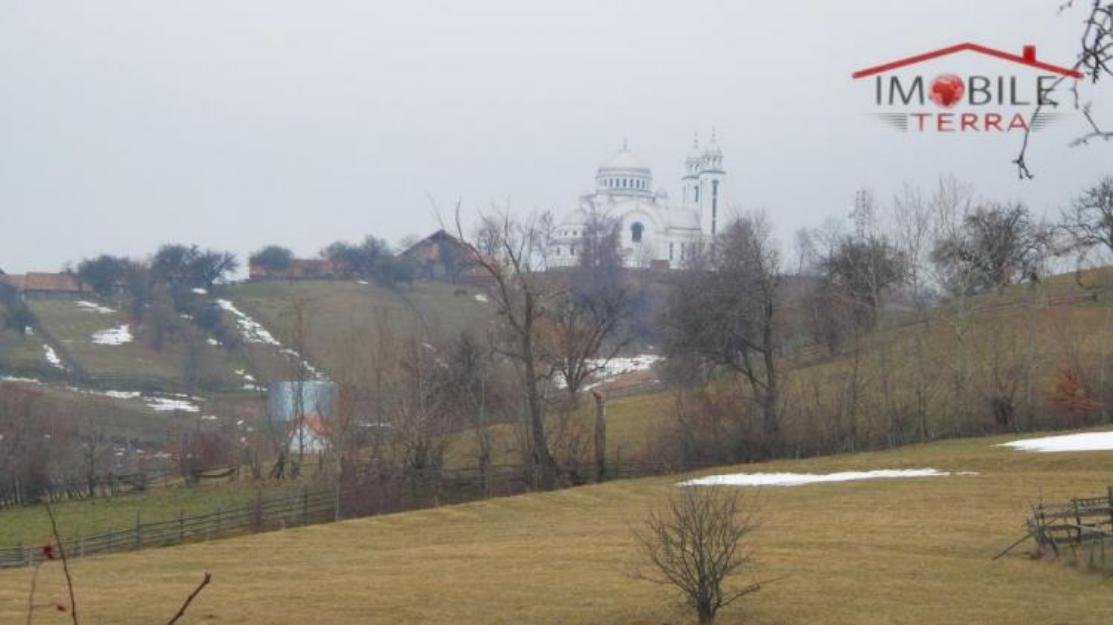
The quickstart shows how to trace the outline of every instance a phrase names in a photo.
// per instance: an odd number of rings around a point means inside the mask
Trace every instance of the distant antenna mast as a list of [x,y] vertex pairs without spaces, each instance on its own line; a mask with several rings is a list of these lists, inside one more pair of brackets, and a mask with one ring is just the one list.
[[873,219],[873,207],[872,194],[867,190],[863,189],[856,192],[854,206],[850,216],[855,226],[855,232],[858,239],[863,240],[865,239]]

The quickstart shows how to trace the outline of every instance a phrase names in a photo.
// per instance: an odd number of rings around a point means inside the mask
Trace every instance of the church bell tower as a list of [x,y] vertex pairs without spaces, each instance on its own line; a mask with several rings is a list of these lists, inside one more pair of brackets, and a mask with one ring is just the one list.
[[710,141],[700,156],[698,171],[695,175],[697,185],[694,194],[695,204],[700,216],[701,231],[705,237],[715,237],[723,226],[724,216],[724,185],[726,173],[723,167],[723,153],[717,142],[716,134],[713,129]]

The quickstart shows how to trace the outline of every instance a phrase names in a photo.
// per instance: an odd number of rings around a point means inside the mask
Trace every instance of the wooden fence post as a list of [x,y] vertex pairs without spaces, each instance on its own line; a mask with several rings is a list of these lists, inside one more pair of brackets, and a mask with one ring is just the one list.
[[135,549],[142,549],[142,531],[141,514],[138,509],[136,512],[135,537]]
[[1108,508],[1110,519],[1111,532],[1113,532],[1113,485],[1108,487]]
[[179,541],[180,543],[184,542],[184,510],[180,509],[179,512],[178,525],[179,523]]
[[254,505],[253,516],[253,522],[254,528],[252,529],[256,532],[262,531],[263,525],[262,498],[262,489],[258,490]]
[[596,469],[596,482],[603,482],[606,478],[606,401],[604,395],[599,391],[593,389],[591,392],[595,400],[596,408],[596,414],[594,434],[594,450]]

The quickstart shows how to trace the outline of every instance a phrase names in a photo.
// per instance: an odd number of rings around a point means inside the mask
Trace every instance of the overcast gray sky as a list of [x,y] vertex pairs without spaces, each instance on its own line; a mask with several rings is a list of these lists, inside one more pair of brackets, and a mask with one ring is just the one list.
[[[786,244],[795,228],[848,212],[855,188],[870,187],[884,200],[904,181],[930,186],[941,173],[953,173],[993,198],[1025,200],[1039,211],[1055,211],[1080,188],[1113,171],[1113,145],[1067,148],[1082,122],[1072,119],[1040,134],[1031,160],[1037,179],[1020,183],[1011,164],[1018,137],[925,137],[900,134],[870,118],[869,96],[849,78],[855,69],[968,40],[1009,51],[1034,43],[1042,60],[1069,65],[1076,53],[1080,14],[1056,15],[1057,0],[754,2],[445,1],[441,2],[166,0],[58,2],[4,0],[0,7],[0,270],[51,270],[101,251],[144,256],[166,241],[192,242],[242,253],[276,242],[308,256],[335,239],[358,239],[369,232],[392,241],[437,227],[428,197],[449,208],[459,196],[469,211],[508,201],[516,210],[567,209],[592,185],[593,169],[627,139],[672,197],[693,132],[718,127],[733,204],[767,210]],[[1101,111],[1113,116],[1113,95],[1107,82]]]

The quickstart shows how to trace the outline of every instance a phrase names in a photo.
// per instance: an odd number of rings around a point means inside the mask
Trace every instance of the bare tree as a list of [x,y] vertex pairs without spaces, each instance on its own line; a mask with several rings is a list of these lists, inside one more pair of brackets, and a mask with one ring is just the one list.
[[[305,404],[319,401],[316,389],[309,390],[309,383],[317,378],[316,372],[306,359],[310,344],[313,314],[307,299],[298,298],[291,301],[290,306],[283,316],[288,327],[287,348],[283,350],[286,361],[287,376],[292,388],[291,423],[271,424],[272,434],[275,438],[277,461],[275,467],[275,476],[281,478],[288,462],[291,477],[296,478],[300,476],[306,453],[307,438],[309,431],[306,415],[318,413],[318,406]],[[289,455],[292,445],[297,452],[293,455]]]
[[650,513],[643,528],[633,531],[649,565],[638,568],[638,578],[676,587],[683,596],[685,604],[695,611],[700,623],[712,623],[720,609],[760,589],[760,582],[733,587],[728,580],[752,566],[752,554],[745,543],[756,526],[757,507],[742,496],[739,490],[727,490],[721,487],[685,487],[669,497],[663,507]]
[[912,329],[914,336],[912,360],[913,374],[907,383],[911,390],[914,416],[918,423],[918,434],[921,440],[930,439],[930,427],[928,419],[928,399],[931,394],[931,384],[934,376],[928,355],[926,335],[927,331],[926,309],[930,296],[927,269],[927,257],[932,241],[934,218],[929,202],[918,188],[906,185],[893,201],[892,209],[896,243],[906,261],[908,288],[921,323]]
[[[1088,0],[1081,2],[1066,0],[1059,5],[1059,13],[1065,13],[1082,6],[1083,17],[1079,52],[1071,69],[1082,74],[1083,79],[1092,84],[1098,83],[1100,79],[1113,77],[1113,3],[1108,0]],[[1070,146],[1084,145],[1096,140],[1107,141],[1113,140],[1113,132],[1100,124],[1093,115],[1092,102],[1083,102],[1078,87],[1079,80],[1075,80],[1071,85],[1070,90],[1074,109],[1081,114],[1087,126],[1086,131],[1071,142]],[[1057,107],[1060,103],[1044,95],[1035,106],[1024,134],[1019,152],[1013,162],[1021,179],[1031,179],[1033,175],[1027,163],[1028,150],[1031,140],[1032,122],[1036,120],[1046,106]],[[1061,75],[1051,86],[1048,93],[1052,92],[1071,76]]]
[[721,369],[740,376],[750,388],[753,401],[759,406],[766,445],[773,451],[781,444],[780,403],[781,370],[778,364],[778,330],[781,276],[778,250],[771,238],[771,227],[760,214],[739,218],[727,226],[712,248],[712,253],[703,266],[696,265],[681,278],[670,299],[662,319],[665,351],[669,358],[687,358],[705,368]]
[[[528,455],[542,488],[550,489],[556,486],[558,467],[545,434],[545,410],[546,390],[551,372],[544,366],[541,335],[544,316],[559,292],[554,286],[553,280],[543,274],[545,247],[549,239],[552,219],[546,214],[534,215],[521,219],[514,218],[505,210],[482,218],[477,238],[479,251],[475,260],[488,278],[490,296],[503,322],[505,332],[504,339],[500,341],[499,352],[518,365],[526,406],[524,422],[527,435]],[[457,206],[457,231],[460,237],[464,237]]]
[[1083,254],[1095,247],[1103,248],[1108,252],[1113,252],[1113,176],[1107,176],[1094,185],[1084,190],[1072,203],[1070,208],[1062,212],[1062,227],[1067,233],[1072,248]]
[[506,409],[506,398],[509,394],[496,355],[493,338],[483,343],[465,331],[455,341],[449,355],[451,405],[463,416],[463,421],[469,424],[475,436],[477,466],[486,494],[490,495],[492,491],[493,442],[490,427],[496,415]]
[[945,277],[944,285],[952,294],[964,289],[967,294],[999,290],[1013,283],[1028,280],[1037,281],[1047,256],[1048,240],[1047,229],[1033,220],[1027,207],[1022,204],[1005,205],[990,204],[978,207],[963,217],[963,230],[938,239],[932,252],[932,258]]
[[549,350],[551,363],[564,385],[573,405],[585,381],[599,371],[629,343],[629,336],[617,336],[630,308],[632,289],[625,276],[619,249],[620,221],[592,211],[583,228],[577,265],[567,274],[568,280],[552,308],[550,316],[555,328],[555,336]]

